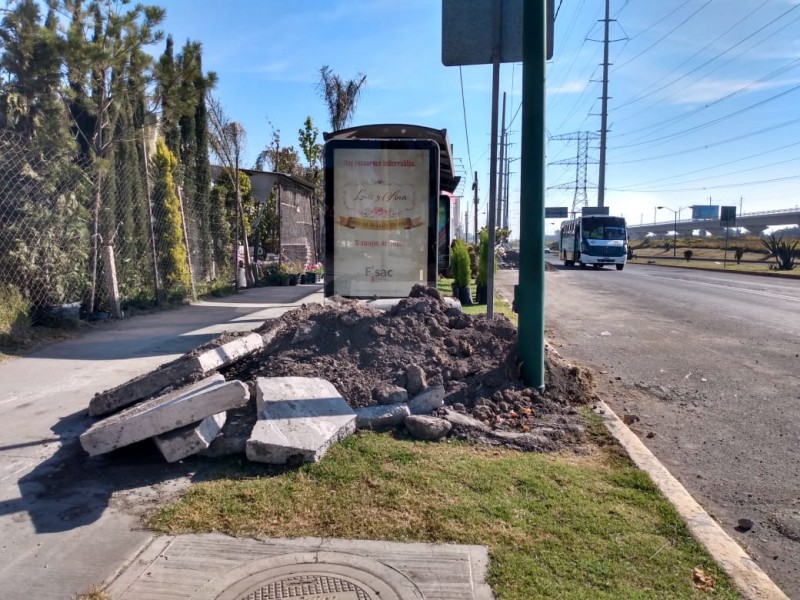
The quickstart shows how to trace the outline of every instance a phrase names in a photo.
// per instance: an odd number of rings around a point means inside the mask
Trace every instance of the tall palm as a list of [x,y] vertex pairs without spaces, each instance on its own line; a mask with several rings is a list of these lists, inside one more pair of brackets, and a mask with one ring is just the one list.
[[330,69],[329,65],[325,65],[320,68],[320,78],[317,87],[327,106],[332,130],[337,131],[343,129],[347,126],[354,115],[357,103],[366,80],[366,75],[359,73],[354,80],[344,81]]

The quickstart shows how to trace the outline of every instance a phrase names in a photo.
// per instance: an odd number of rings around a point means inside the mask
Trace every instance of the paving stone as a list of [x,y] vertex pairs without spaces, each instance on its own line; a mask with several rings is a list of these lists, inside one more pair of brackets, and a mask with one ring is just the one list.
[[403,423],[406,417],[408,417],[411,413],[406,403],[396,403],[394,404],[380,405],[354,409],[357,416],[356,427],[359,429],[377,430],[396,426]]
[[265,334],[251,333],[196,355],[186,355],[156,370],[136,378],[122,385],[98,394],[89,402],[89,414],[93,416],[102,416],[110,414],[148,398],[152,397],[167,388],[184,383],[191,379],[204,376],[223,366],[230,364],[261,349],[275,337],[275,330]]
[[438,408],[443,406],[445,393],[444,387],[440,385],[436,385],[427,388],[422,392],[413,397],[408,403],[411,414],[429,414]]
[[[321,379],[305,378],[256,378],[257,404],[262,407],[259,412],[259,417],[246,444],[246,456],[253,461],[274,464],[291,464],[305,462],[317,462],[332,444],[355,432],[356,415],[331,383]],[[298,388],[292,388],[292,383],[299,383]]]
[[226,382],[221,375],[214,375],[192,385],[141,403],[96,423],[80,436],[81,446],[91,455],[102,454],[133,443],[171,431],[226,410],[244,405],[248,401],[249,393],[248,387],[238,381]]
[[168,463],[176,462],[206,449],[217,436],[225,423],[227,413],[221,412],[197,422],[155,437],[154,441]]

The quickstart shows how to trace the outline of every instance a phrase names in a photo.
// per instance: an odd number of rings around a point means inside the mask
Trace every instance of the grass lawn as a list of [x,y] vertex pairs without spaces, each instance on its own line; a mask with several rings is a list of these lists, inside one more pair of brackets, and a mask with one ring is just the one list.
[[[233,458],[221,465],[210,481],[193,485],[178,502],[157,509],[146,518],[147,527],[168,534],[217,531],[239,536],[309,536],[487,545],[491,558],[488,580],[498,599],[571,598],[579,599],[694,598],[740,598],[722,572],[690,535],[683,522],[645,474],[634,467],[609,440],[601,424],[589,414],[595,439],[586,453],[547,455],[468,445],[460,442],[426,443],[396,438],[389,434],[359,433],[334,446],[320,463],[285,471]],[[700,565],[715,583],[713,592],[703,592],[693,584],[693,570]]]

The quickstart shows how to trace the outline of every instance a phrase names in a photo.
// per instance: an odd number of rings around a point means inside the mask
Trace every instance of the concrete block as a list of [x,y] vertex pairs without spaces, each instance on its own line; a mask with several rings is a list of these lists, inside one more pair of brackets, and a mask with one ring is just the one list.
[[396,404],[372,406],[354,409],[357,417],[356,426],[359,429],[367,429],[376,430],[393,427],[402,423],[411,413],[407,404],[403,403],[394,403]]
[[[261,408],[259,417],[246,444],[246,456],[252,461],[273,464],[292,464],[298,462],[317,462],[332,444],[355,432],[356,415],[332,384],[324,380],[307,378],[256,378],[257,402]],[[291,386],[292,381],[297,383],[307,391],[301,394],[300,390]]]
[[176,462],[201,451],[207,448],[219,433],[225,423],[227,413],[222,412],[205,418],[199,422],[191,424],[155,437],[154,441],[168,463]]
[[80,436],[81,446],[91,455],[102,454],[133,443],[171,431],[226,410],[245,405],[249,398],[249,389],[239,381],[226,382],[221,375],[214,375],[190,386],[158,397],[139,404],[96,423]]
[[341,398],[341,396],[332,383],[324,379],[318,378],[287,376],[289,377],[262,377],[256,379],[256,411],[260,418],[266,418],[261,416],[266,405],[278,403],[312,399]]
[[141,401],[154,396],[168,387],[182,384],[191,378],[204,376],[219,368],[230,364],[263,348],[265,343],[265,336],[269,342],[273,338],[256,333],[251,333],[195,355],[188,354],[156,370],[136,378],[122,385],[97,395],[90,401],[89,412],[90,416],[102,416],[110,414]]
[[197,355],[196,359],[199,370],[204,374],[208,373],[219,368],[233,363],[240,359],[257,351],[264,347],[264,338],[259,334],[254,332],[249,334],[235,339],[231,341]]
[[412,398],[408,403],[411,414],[417,415],[428,414],[432,412],[443,405],[444,401],[445,391],[443,386],[431,386]]

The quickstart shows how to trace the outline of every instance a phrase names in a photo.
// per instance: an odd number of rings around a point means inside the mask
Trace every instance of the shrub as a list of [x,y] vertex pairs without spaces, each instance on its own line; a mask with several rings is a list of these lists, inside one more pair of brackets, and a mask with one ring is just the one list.
[[30,322],[28,314],[30,308],[29,303],[21,292],[15,287],[11,285],[0,285],[0,340],[5,336],[10,336],[18,329],[26,329],[30,326]]
[[683,252],[684,257],[688,263],[689,260],[690,261],[693,255],[693,251],[690,249],[688,249]]
[[783,240],[782,236],[778,239],[773,232],[766,240],[762,239],[762,243],[775,259],[777,264],[773,267],[777,270],[792,270],[795,265],[795,253],[800,241],[789,242]]
[[452,251],[451,262],[451,266],[455,283],[459,287],[465,287],[469,286],[470,276],[470,258],[467,246],[462,240],[456,240]]

